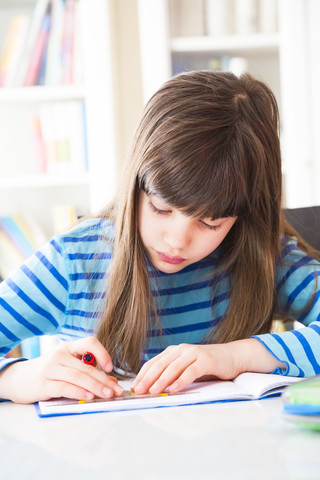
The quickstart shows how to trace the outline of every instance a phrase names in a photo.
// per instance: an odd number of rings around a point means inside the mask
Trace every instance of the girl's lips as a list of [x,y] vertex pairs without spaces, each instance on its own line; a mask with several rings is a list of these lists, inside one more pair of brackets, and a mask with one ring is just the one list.
[[161,260],[166,263],[173,264],[179,264],[185,261],[185,259],[181,257],[172,257],[165,254],[157,251],[157,254],[160,259]]

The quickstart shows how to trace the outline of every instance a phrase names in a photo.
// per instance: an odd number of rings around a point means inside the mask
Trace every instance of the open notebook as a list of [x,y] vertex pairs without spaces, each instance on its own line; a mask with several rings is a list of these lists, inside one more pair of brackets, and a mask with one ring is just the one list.
[[271,396],[278,395],[283,391],[285,387],[302,379],[301,378],[284,376],[270,374],[248,373],[243,373],[233,380],[229,381],[218,380],[205,382],[198,382],[192,384],[181,392],[173,394],[168,393],[156,394],[138,395],[131,392],[130,388],[134,380],[127,380],[119,383],[125,388],[124,396],[112,398],[108,400],[102,399],[96,399],[89,401],[80,401],[68,399],[58,399],[40,402],[35,404],[39,417],[116,411],[120,411],[161,407],[178,406],[209,403],[225,401],[261,399]]

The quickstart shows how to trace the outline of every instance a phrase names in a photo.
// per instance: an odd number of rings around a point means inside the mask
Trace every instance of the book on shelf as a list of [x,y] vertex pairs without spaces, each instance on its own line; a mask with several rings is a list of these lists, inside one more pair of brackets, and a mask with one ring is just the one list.
[[183,71],[188,70],[196,70],[200,68],[206,68],[215,71],[229,71],[237,75],[247,72],[249,67],[247,58],[241,57],[235,57],[227,55],[218,55],[213,57],[209,52],[206,56],[202,56],[200,60],[201,64],[199,65],[199,55],[189,55],[188,57],[181,59],[181,56],[177,55],[173,55],[173,62],[172,64],[173,74],[177,74]]
[[32,13],[27,15],[13,17],[9,23],[0,58],[0,86],[18,86],[51,85],[73,84],[82,82],[82,32],[80,0],[37,0]]
[[47,59],[47,65],[45,77],[45,85],[55,85],[60,84],[61,80],[62,70],[61,59],[62,55],[63,37],[64,8],[64,0],[52,0],[52,7],[51,11],[52,19],[52,26],[50,30],[49,37]]
[[88,170],[85,112],[84,102],[80,101],[68,101],[66,102],[45,102],[39,105],[39,112],[37,116],[32,118],[32,128],[35,152],[39,173],[50,173],[54,174],[67,173],[80,173]]
[[47,164],[46,155],[42,130],[41,126],[40,117],[36,116],[31,119],[31,128],[33,136],[33,141],[35,154],[36,164],[37,171],[42,174],[45,174],[47,171]]
[[255,33],[267,33],[276,32],[278,28],[278,0],[169,0],[169,10],[170,32],[171,37],[177,37],[200,36],[205,35],[216,37],[230,35],[249,35]]
[[11,86],[18,70],[19,64],[22,60],[23,53],[27,31],[29,22],[29,18],[25,15],[17,16],[11,19],[7,31],[2,49],[0,60],[0,87]]
[[64,204],[60,205],[55,205],[52,209],[52,214],[53,228],[55,233],[59,233],[64,232],[70,229],[77,221],[77,216],[75,207],[72,205],[67,205]]
[[258,0],[236,0],[234,4],[235,29],[235,33],[241,35],[245,34],[246,35],[258,32],[259,24],[258,25],[259,11],[259,4]]
[[42,244],[46,241],[46,236],[36,220],[29,213],[15,213],[13,214],[0,216],[0,273],[2,278],[7,277],[12,270],[17,267],[37,249]]
[[83,83],[83,77],[84,77],[82,52],[84,51],[83,38],[82,31],[83,33],[82,22],[81,3],[78,1],[74,3],[74,15],[73,36],[73,40],[71,62],[71,82],[77,85]]
[[26,73],[23,84],[25,86],[32,86],[38,84],[39,78],[39,74],[44,65],[46,65],[47,49],[48,42],[51,23],[50,5],[49,5],[42,20],[41,24],[34,47],[31,55]]
[[73,74],[73,60],[75,40],[75,18],[76,14],[75,3],[73,0],[66,0],[64,12],[63,26],[62,43],[62,58],[61,62],[62,66],[62,73],[61,83],[66,84],[70,84],[74,83]]
[[195,382],[179,393],[167,393],[138,395],[131,391],[133,379],[118,382],[124,387],[124,396],[107,399],[95,399],[87,401],[80,401],[60,398],[41,402],[35,404],[37,412],[40,417],[90,413],[122,411],[163,407],[179,406],[241,400],[258,400],[281,394],[287,386],[303,379],[302,378],[259,373],[242,373],[232,381],[218,380],[203,382]]
[[21,61],[16,77],[14,81],[14,86],[22,86],[24,82],[31,59],[36,45],[39,33],[41,28],[42,22],[51,4],[50,0],[38,0],[35,5],[30,20],[29,28]]
[[206,34],[210,36],[216,36],[229,35],[234,33],[234,0],[205,0],[205,8],[206,30]]
[[278,31],[278,0],[259,0],[259,31],[265,33],[269,33]]
[[170,33],[172,37],[189,36],[202,36],[205,32],[205,17],[204,0],[169,0],[169,7]]
[[82,64],[82,44],[78,40],[82,35],[80,0],[52,0],[52,21],[49,36],[44,85],[49,85],[73,84],[82,83],[82,75],[79,74],[80,69],[79,65]]
[[209,68],[215,71],[228,71],[233,73],[238,76],[248,71],[248,62],[246,58],[242,57],[235,57],[224,55],[220,57],[211,58],[208,64]]

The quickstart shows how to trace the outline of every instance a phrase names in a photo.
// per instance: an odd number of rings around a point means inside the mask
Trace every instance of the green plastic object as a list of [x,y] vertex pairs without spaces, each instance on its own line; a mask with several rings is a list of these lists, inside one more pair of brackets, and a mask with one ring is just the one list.
[[314,430],[320,431],[320,374],[287,387],[282,395],[282,398],[284,402],[284,406],[283,410],[285,415],[285,418],[303,427]]

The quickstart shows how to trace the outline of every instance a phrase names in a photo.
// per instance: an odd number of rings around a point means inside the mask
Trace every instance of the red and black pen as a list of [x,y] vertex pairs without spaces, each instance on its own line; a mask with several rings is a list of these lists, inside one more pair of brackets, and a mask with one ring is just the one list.
[[87,352],[83,354],[82,358],[82,362],[88,365],[91,365],[95,367],[97,364],[95,357],[91,352]]

